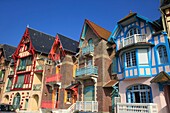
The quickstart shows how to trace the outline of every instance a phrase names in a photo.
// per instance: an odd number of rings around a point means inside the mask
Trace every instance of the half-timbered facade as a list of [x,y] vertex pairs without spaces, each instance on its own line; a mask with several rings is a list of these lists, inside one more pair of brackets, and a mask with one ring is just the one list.
[[11,104],[13,105],[15,109],[30,111],[38,111],[40,107],[41,103],[42,95],[42,89],[44,77],[44,73],[45,61],[44,59],[48,58],[48,53],[49,53],[55,39],[56,38],[49,35],[33,29],[31,28],[26,28],[26,30],[16,50],[12,56],[14,61],[14,66],[10,67],[10,71],[14,73],[11,74],[10,73],[6,82],[6,89],[4,90],[3,99],[3,103]]
[[[117,75],[119,81],[119,85],[120,103],[116,105],[118,106],[118,112],[130,113],[136,113],[135,109],[141,111],[139,112],[144,112],[144,110],[151,113],[169,113],[167,105],[169,102],[168,90],[169,87],[164,80],[169,80],[168,76],[170,75],[170,58],[169,43],[167,33],[162,30],[161,20],[160,19],[156,21],[151,21],[148,19],[135,13],[130,12],[130,14],[118,22],[109,39],[109,41],[116,43],[116,47]],[[163,91],[163,89],[166,90],[167,91]],[[133,107],[133,110],[130,108]]]

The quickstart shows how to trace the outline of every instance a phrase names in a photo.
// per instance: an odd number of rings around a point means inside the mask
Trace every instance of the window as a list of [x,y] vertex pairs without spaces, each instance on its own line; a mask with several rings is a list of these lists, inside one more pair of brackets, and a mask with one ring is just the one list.
[[88,45],[92,45],[93,43],[93,42],[92,38],[88,40]]
[[167,63],[168,62],[168,58],[167,51],[165,46],[160,46],[156,49],[158,50],[159,59],[159,63],[162,64]]
[[15,88],[22,88],[24,83],[24,75],[18,75],[17,83],[15,84]]
[[65,101],[70,102],[71,102],[71,91],[67,91],[67,100]]
[[14,110],[15,109],[20,108],[20,95],[21,94],[17,93],[14,98],[13,103]]
[[135,34],[140,34],[140,30],[137,28],[131,28],[127,33],[126,37],[129,37]]
[[146,49],[138,49],[138,53],[139,61],[139,65],[148,65],[149,61],[148,63],[148,50]]
[[152,97],[151,88],[149,86],[145,85],[135,85],[127,89],[127,102],[130,103],[151,103],[152,101]]
[[4,77],[5,73],[5,70],[0,70],[0,82],[3,82]]
[[127,67],[136,66],[136,52],[135,51],[131,51],[129,52],[128,52],[125,54],[126,58],[126,65]]
[[24,58],[20,59],[19,63],[18,70],[22,70],[22,71],[26,69],[26,66],[31,65],[32,65],[32,57],[26,57],[28,58]]
[[6,89],[6,91],[10,91],[10,89],[12,85],[12,77],[9,77],[8,79],[8,83]]

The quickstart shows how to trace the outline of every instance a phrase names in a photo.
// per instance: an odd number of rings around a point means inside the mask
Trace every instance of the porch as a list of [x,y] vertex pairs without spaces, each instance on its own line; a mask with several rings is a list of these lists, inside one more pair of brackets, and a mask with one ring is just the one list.
[[117,103],[116,106],[116,113],[158,113],[157,104],[153,103]]
[[76,101],[76,110],[81,111],[83,111],[88,112],[86,111],[94,112],[98,112],[98,102],[96,101]]

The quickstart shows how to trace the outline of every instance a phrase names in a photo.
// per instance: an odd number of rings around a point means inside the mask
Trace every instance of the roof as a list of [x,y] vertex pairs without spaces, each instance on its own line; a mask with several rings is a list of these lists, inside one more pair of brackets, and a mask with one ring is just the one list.
[[106,83],[103,87],[111,87],[117,84],[119,82],[116,80],[110,80],[110,81]]
[[130,18],[131,17],[135,16],[136,15],[138,14],[136,13],[134,13],[130,11],[130,13],[126,16],[120,20],[119,21],[118,23],[122,22]]
[[165,72],[163,71],[161,72],[153,78],[150,82],[153,83],[160,83],[170,81],[170,76]]
[[78,46],[79,43],[76,41],[72,39],[67,37],[60,34],[57,34],[59,38],[61,43],[64,50],[69,51],[75,53],[77,52]]
[[111,32],[94,23],[86,19],[85,22],[91,27],[94,32],[95,34],[96,32],[96,35],[103,39],[107,40],[111,34]]
[[5,59],[8,61],[12,60],[11,59],[10,55],[11,57],[14,52],[15,52],[16,48],[16,47],[9,45],[5,44],[1,44],[0,47],[1,48],[3,49]]
[[160,8],[161,6],[161,8],[165,6],[170,5],[170,0],[163,0],[163,3],[162,1]]
[[55,41],[55,37],[52,36],[39,31],[35,30],[31,28],[28,28],[28,30],[32,44],[36,51],[41,52],[47,54],[49,53],[54,42]]

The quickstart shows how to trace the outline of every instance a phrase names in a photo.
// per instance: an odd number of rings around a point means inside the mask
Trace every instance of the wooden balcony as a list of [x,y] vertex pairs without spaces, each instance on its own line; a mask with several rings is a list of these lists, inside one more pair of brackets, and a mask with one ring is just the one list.
[[98,112],[98,102],[96,101],[76,101],[76,110],[88,112]]
[[115,104],[117,105],[117,113],[158,113],[157,104],[151,103],[119,103]]
[[119,48],[120,49],[126,46],[137,43],[142,42],[147,42],[146,35],[136,34],[134,35],[133,35],[129,37],[124,38],[122,41],[121,43],[120,41]]
[[91,44],[83,48],[82,49],[82,55],[89,55],[93,56],[94,50],[94,45],[91,45]]
[[76,70],[76,77],[81,77],[85,78],[91,76],[97,76],[98,74],[98,68],[95,66],[89,66],[87,67],[81,68]]
[[54,75],[47,76],[45,80],[46,84],[58,84],[56,83],[60,82],[62,75],[60,74],[52,74]]

